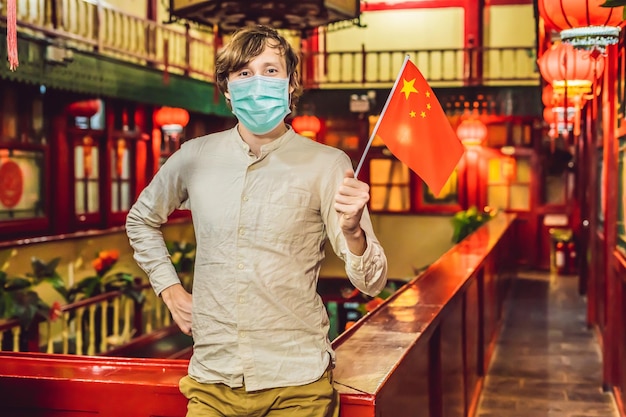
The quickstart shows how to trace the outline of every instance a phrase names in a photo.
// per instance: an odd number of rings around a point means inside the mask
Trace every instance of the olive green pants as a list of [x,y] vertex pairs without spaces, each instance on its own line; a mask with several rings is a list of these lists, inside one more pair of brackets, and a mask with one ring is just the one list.
[[318,381],[301,386],[275,388],[250,392],[246,392],[245,388],[231,388],[223,384],[200,384],[188,376],[183,377],[180,381],[180,390],[188,400],[188,409],[186,417],[339,417],[339,396],[332,383],[332,371],[328,370]]

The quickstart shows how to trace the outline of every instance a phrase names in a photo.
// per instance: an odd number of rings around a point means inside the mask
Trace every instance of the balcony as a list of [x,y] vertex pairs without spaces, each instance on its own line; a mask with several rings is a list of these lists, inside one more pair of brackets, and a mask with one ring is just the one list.
[[[165,24],[127,13],[93,0],[62,0],[56,1],[18,0],[18,30],[21,37],[46,43],[44,60],[50,64],[71,66],[74,53],[95,54],[148,68],[163,73],[164,77],[178,75],[212,83],[217,41],[214,33],[201,25],[176,23]],[[346,51],[302,51],[301,73],[304,86],[309,89],[388,88],[393,84],[405,55],[409,54],[424,76],[433,87],[496,86],[539,86],[540,75],[537,68],[534,48],[527,47],[406,50],[367,50],[363,45],[360,50]],[[0,0],[0,23],[6,23],[6,0]],[[19,53],[23,62],[32,61],[31,52],[22,47]]]

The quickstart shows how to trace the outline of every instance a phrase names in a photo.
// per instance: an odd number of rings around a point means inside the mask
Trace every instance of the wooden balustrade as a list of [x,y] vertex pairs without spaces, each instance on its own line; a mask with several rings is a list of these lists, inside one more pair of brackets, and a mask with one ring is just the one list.
[[3,340],[3,350],[20,351],[42,351],[49,353],[88,355],[102,354],[128,343],[134,338],[170,326],[171,317],[165,305],[147,283],[138,286],[144,297],[143,303],[137,303],[130,297],[119,291],[105,293],[69,304],[61,307],[61,315],[55,322],[41,321],[34,323],[27,332],[22,329],[18,320],[8,320],[0,323],[0,334],[4,335]]
[[392,84],[399,72],[405,56],[409,55],[431,86],[495,85],[513,82],[517,85],[529,84],[534,85],[538,83],[539,77],[533,48],[528,47],[486,48],[471,48],[461,49],[455,48],[408,50],[365,50],[364,45],[361,50],[306,53],[303,60],[309,64],[303,66],[305,85],[305,89],[317,86],[338,88]]
[[[497,337],[504,300],[515,263],[513,223],[516,216],[500,214],[446,253],[426,270],[332,342],[338,358],[334,373],[335,385],[341,396],[341,417],[359,417],[380,415],[437,417],[450,416],[473,416]],[[107,357],[84,357],[30,353],[0,352],[0,403],[6,417],[93,414],[115,417],[158,416],[184,416],[187,401],[178,391],[178,380],[187,373],[188,359],[127,359]]]
[[[216,50],[213,35],[209,30],[182,24],[163,24],[117,10],[96,0],[18,0],[18,30],[36,37],[49,36],[55,45],[94,52],[165,71],[213,82]],[[405,55],[409,54],[432,86],[491,85],[539,85],[540,75],[537,68],[534,47],[523,46],[517,47],[455,48],[408,50],[366,50],[364,45],[360,50],[305,52],[300,70],[305,88],[344,88],[390,86],[396,78]],[[0,0],[0,22],[6,19],[6,0]]]

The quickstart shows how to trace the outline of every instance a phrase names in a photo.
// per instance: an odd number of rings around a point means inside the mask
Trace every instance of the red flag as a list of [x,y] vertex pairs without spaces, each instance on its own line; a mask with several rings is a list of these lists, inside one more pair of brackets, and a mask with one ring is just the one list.
[[375,132],[395,156],[423,179],[436,196],[438,195],[450,176],[464,152],[464,147],[452,127],[434,93],[418,69],[407,57],[404,66],[397,79],[379,119]]

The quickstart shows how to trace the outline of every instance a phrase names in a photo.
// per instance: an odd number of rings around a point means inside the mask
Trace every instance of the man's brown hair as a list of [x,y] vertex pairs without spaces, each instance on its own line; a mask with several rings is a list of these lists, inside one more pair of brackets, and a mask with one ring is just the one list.
[[302,94],[302,89],[298,73],[299,57],[287,40],[273,28],[262,25],[255,25],[238,30],[233,36],[231,40],[218,55],[215,67],[217,85],[222,93],[227,92],[228,75],[239,70],[264,51],[266,45],[272,48],[277,48],[285,59],[287,72],[290,79],[290,85],[293,89],[290,102],[291,111],[295,111],[295,105]]

